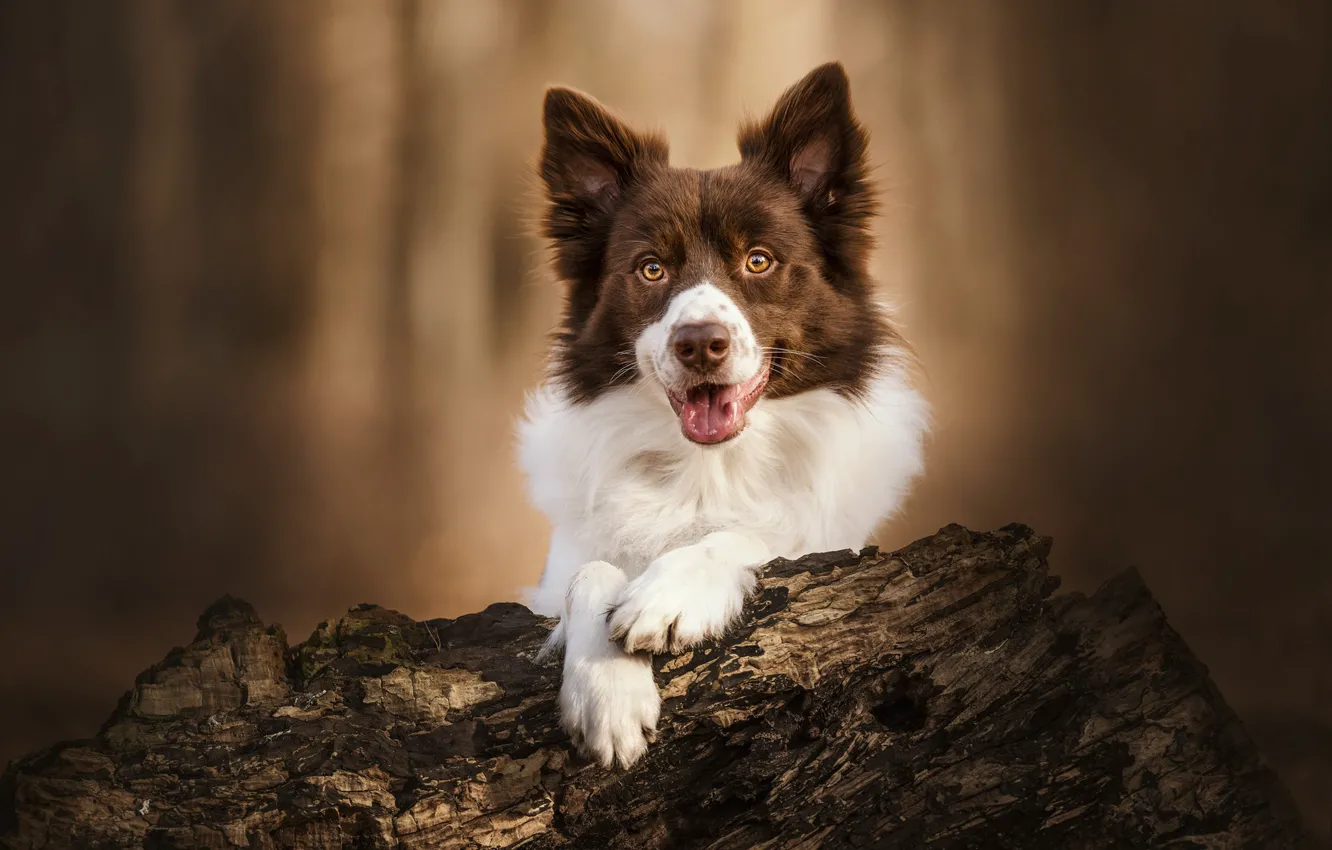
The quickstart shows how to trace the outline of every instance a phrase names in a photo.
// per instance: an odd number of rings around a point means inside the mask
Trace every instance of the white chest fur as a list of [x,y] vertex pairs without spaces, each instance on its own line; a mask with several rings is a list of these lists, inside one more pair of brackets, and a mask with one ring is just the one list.
[[538,614],[560,615],[569,578],[583,564],[598,559],[617,565],[632,579],[662,553],[697,541],[713,531],[739,530],[760,536],[773,554],[793,558],[808,552],[861,547],[878,524],[897,510],[911,481],[922,469],[922,439],[928,419],[928,407],[899,370],[889,370],[876,379],[865,398],[851,400],[825,388],[778,400],[763,400],[751,411],[745,433],[719,446],[699,446],[681,436],[679,421],[660,389],[645,384],[617,388],[586,404],[572,404],[554,387],[542,387],[529,398],[525,417],[519,426],[519,460],[528,478],[531,498],[556,526],[541,586],[530,591],[528,602]]

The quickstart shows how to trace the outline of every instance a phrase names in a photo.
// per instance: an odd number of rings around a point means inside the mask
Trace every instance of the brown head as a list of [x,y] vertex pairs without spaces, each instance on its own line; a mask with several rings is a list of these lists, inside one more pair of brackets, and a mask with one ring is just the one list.
[[851,396],[865,390],[887,348],[901,344],[876,303],[867,265],[874,201],[866,172],[867,135],[853,115],[846,73],[836,63],[820,66],[783,94],[767,118],[740,129],[740,163],[709,171],[670,167],[666,142],[659,136],[637,132],[588,96],[564,87],[548,90],[544,105],[545,139],[540,168],[549,195],[543,230],[553,246],[556,271],[568,286],[567,305],[553,356],[555,373],[574,402],[587,403],[616,387],[643,381],[656,382],[679,415],[684,436],[698,443],[720,443],[741,433],[748,409],[761,401],[826,387]]

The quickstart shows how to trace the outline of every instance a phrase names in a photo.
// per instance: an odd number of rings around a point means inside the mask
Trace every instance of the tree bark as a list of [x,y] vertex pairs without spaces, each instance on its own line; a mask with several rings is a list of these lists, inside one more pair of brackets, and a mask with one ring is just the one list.
[[551,623],[512,603],[455,619],[420,622],[367,605],[320,626],[306,643],[290,648],[280,627],[265,627],[249,605],[226,596],[203,613],[195,641],[142,674],[95,739],[60,744],[11,764],[0,786],[0,833],[9,848],[63,847],[450,848],[495,847],[941,848],[1296,847],[1306,841],[1290,799],[1135,573],[1125,573],[1092,595],[1057,595],[1045,561],[1051,542],[1018,525],[982,534],[953,525],[898,552],[830,553],[771,563],[740,624],[720,643],[656,661],[664,703],[659,739],[630,771],[606,771],[575,756],[557,723],[558,660],[535,660]]

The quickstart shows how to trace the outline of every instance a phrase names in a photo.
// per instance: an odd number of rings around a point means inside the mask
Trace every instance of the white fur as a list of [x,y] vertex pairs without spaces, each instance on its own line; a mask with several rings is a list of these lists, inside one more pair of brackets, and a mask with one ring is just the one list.
[[676,391],[687,390],[697,379],[675,357],[670,344],[672,333],[681,325],[709,322],[722,324],[730,332],[730,346],[727,357],[717,374],[708,377],[711,382],[721,384],[744,384],[757,374],[762,364],[762,355],[751,327],[743,312],[733,300],[713,284],[706,281],[674,296],[663,317],[640,333],[635,346],[637,363],[642,374],[655,376],[664,386]]
[[562,624],[567,642],[560,699],[561,724],[577,744],[607,768],[616,760],[626,767],[642,755],[659,716],[659,700],[648,656],[627,654],[608,638],[605,612],[627,583],[622,571],[607,562],[597,561],[580,567],[570,580]]
[[534,503],[556,526],[544,575],[529,599],[534,611],[551,616],[561,616],[565,591],[575,569],[592,560],[607,560],[635,578],[663,553],[700,541],[713,531],[740,530],[762,538],[772,556],[794,557],[811,552],[860,547],[880,522],[893,514],[922,465],[922,438],[928,414],[926,405],[901,372],[891,368],[873,382],[866,397],[856,401],[824,388],[783,399],[761,399],[750,412],[747,430],[734,440],[711,446],[696,445],[681,435],[679,421],[660,388],[650,383],[614,388],[588,404],[573,404],[555,386],[545,385],[529,396],[525,419],[519,424],[519,456]]
[[[637,351],[646,376],[635,385],[612,389],[588,404],[574,404],[553,384],[532,393],[519,429],[520,463],[528,477],[531,498],[555,525],[545,573],[527,600],[535,612],[562,618],[550,642],[567,644],[561,702],[564,723],[582,746],[602,763],[630,764],[643,752],[657,717],[658,699],[648,666],[610,641],[615,631],[632,647],[676,651],[722,633],[736,617],[756,582],[756,569],[773,557],[862,547],[877,525],[897,510],[912,479],[920,472],[928,408],[892,356],[860,400],[823,388],[783,399],[760,399],[749,412],[747,429],[732,441],[704,447],[687,440],[660,384],[672,380],[670,357],[657,358],[673,324],[706,308],[717,319],[720,290],[705,284],[678,295],[664,319],[642,334]],[[742,313],[736,308],[732,338],[754,338]]]
[[758,569],[772,558],[766,542],[760,535],[731,531],[718,531],[707,535],[701,542],[664,552],[622,590],[609,623],[611,639],[623,642],[625,651],[677,652],[711,638],[718,637],[740,613],[745,600],[756,584]]

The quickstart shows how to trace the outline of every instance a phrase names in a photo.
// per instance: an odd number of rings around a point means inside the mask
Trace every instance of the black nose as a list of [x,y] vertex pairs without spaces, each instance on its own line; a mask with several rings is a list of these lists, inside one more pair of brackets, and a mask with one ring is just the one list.
[[671,336],[671,344],[676,357],[684,367],[698,371],[708,371],[716,368],[724,362],[728,354],[731,340],[728,330],[720,323],[699,323],[678,326]]

